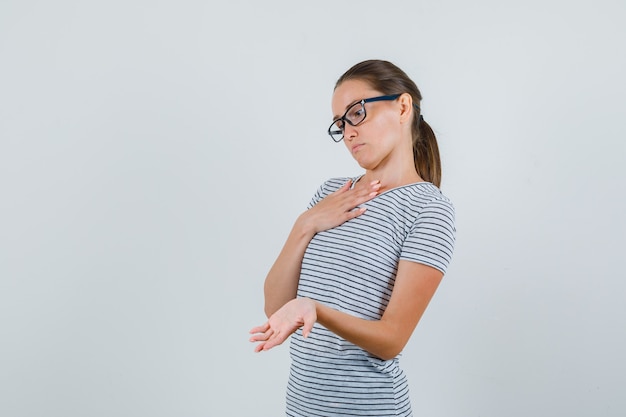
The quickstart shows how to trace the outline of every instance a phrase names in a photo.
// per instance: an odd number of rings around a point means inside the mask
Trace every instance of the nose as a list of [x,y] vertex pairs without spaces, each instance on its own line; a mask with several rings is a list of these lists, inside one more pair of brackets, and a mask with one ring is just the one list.
[[355,127],[348,123],[344,123],[344,140],[349,141],[347,140],[351,140],[358,135]]

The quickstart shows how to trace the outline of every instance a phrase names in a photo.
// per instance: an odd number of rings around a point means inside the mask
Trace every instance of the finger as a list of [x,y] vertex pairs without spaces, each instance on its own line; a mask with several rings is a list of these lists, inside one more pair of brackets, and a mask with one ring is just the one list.
[[317,320],[317,315],[316,311],[315,302],[313,302],[313,307],[304,314],[303,318],[302,333],[304,338],[307,338],[311,332]]
[[352,205],[352,207],[357,207],[358,205],[370,200],[375,197],[379,194],[380,184],[378,182],[370,187],[363,187],[358,190],[355,190],[355,193],[350,196],[351,198],[346,202]]
[[365,187],[363,187],[364,192],[366,192],[379,191],[381,187],[382,186],[380,181],[379,180],[375,180],[371,182]]
[[263,333],[267,331],[270,327],[269,323],[267,322],[264,324],[253,328],[248,332],[251,333]]
[[355,199],[353,206],[353,207],[357,207],[362,204],[371,200],[377,196],[378,195],[379,195],[378,191],[373,191],[368,194],[366,194],[362,195]]
[[334,193],[337,198],[343,197],[344,201],[354,201],[353,199],[359,200],[365,198],[364,202],[372,198],[379,192],[377,191],[381,188],[381,184],[379,180],[375,180],[366,185],[360,187],[356,187],[352,188],[352,181],[348,180],[343,186],[326,198],[333,196]]
[[363,214],[367,209],[366,207],[358,207],[346,213],[346,217],[348,221],[349,220],[357,217]]
[[350,190],[352,185],[352,180],[350,179],[344,183],[341,187],[331,194],[331,195],[334,194],[336,195],[344,193]]
[[356,190],[353,188],[354,182],[350,179],[344,183],[340,188],[333,193],[332,194],[338,195],[338,196],[343,194],[344,195],[354,192]]
[[267,351],[281,344],[283,342],[281,341],[277,341],[277,339],[272,339],[274,340],[270,340],[264,343],[262,349],[263,351]]
[[264,343],[263,350],[268,350],[283,343],[289,335],[289,333],[287,332],[275,332],[275,334],[271,337]]
[[272,329],[270,328],[265,331],[261,332],[257,332],[252,335],[249,339],[249,341],[254,342],[262,341],[266,341],[271,338],[274,334],[276,332]]
[[346,194],[340,198],[337,199],[337,208],[345,213],[353,210],[362,204],[370,200],[375,197],[378,193],[376,190],[366,194],[362,190],[357,193],[353,194]]
[[315,320],[311,321],[312,320],[306,320],[302,328],[302,334],[304,338],[307,338],[308,336],[311,332],[312,331]]
[[273,338],[277,337],[280,332],[279,330],[274,329],[270,329],[270,331],[268,331],[268,336],[267,340],[273,339]]
[[359,191],[359,197],[368,199],[372,198],[378,194],[381,187],[380,181],[376,180],[369,184],[369,186],[362,187]]
[[262,342],[266,341],[270,338],[272,334],[267,332],[265,333],[257,333],[250,337],[249,340],[251,342]]

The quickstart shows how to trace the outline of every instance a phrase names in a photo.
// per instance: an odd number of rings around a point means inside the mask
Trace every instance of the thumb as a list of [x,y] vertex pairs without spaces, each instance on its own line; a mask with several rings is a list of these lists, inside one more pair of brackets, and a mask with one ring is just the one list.
[[305,322],[304,326],[303,324],[302,333],[304,338],[307,338],[310,333],[312,330],[314,322]]
[[304,338],[307,338],[310,333],[311,332],[316,321],[316,316],[313,314],[309,314],[304,317],[304,323],[302,327],[302,333]]
[[344,192],[350,189],[352,184],[352,179],[348,179],[342,186],[338,191]]

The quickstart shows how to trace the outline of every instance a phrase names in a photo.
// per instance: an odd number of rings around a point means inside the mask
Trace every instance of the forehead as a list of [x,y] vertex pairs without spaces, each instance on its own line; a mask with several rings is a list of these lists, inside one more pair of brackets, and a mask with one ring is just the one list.
[[352,104],[363,99],[379,95],[381,94],[373,89],[367,82],[360,80],[347,80],[340,84],[335,90],[332,97],[332,109],[334,117],[335,118],[341,117],[348,107]]

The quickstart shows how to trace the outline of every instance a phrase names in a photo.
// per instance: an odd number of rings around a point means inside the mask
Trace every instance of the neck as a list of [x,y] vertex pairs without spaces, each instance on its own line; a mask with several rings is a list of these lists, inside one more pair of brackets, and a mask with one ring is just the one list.
[[409,167],[411,168],[400,171],[396,170],[390,172],[386,172],[382,170],[368,170],[361,179],[362,182],[367,184],[375,180],[380,181],[381,186],[380,191],[383,191],[405,185],[424,181],[418,174],[414,167]]
[[417,172],[413,157],[413,150],[411,137],[409,132],[402,142],[381,160],[375,164],[365,167],[366,171],[362,178],[363,182],[367,184],[376,180],[380,181],[381,186],[380,191],[383,191],[405,185],[424,181]]

